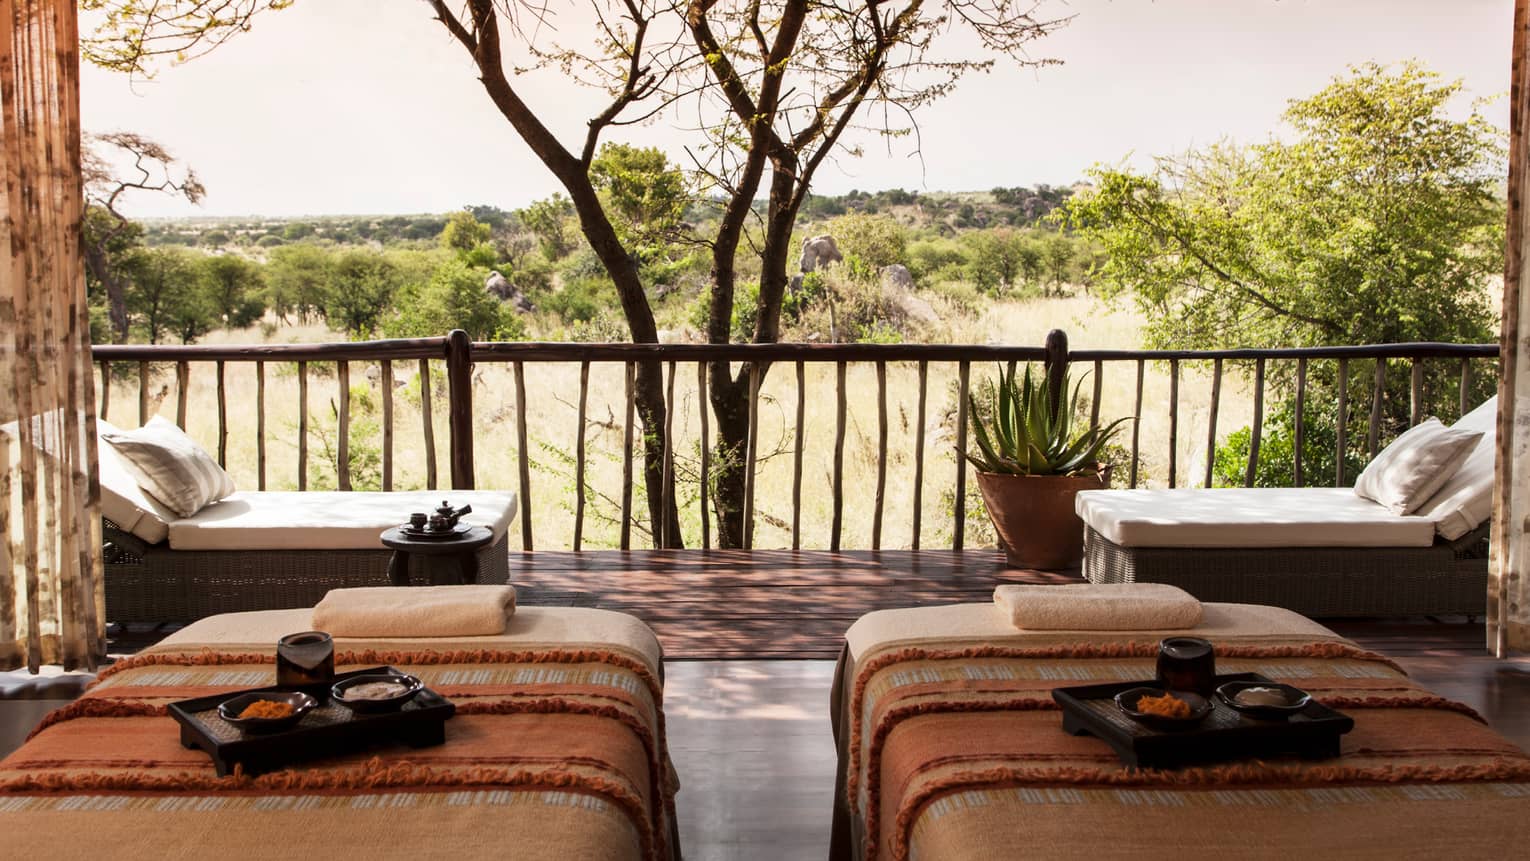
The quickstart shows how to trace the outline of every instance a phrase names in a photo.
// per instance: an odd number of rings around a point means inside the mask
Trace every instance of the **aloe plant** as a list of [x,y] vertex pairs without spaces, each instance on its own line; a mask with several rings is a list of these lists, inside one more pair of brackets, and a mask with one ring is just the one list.
[[[968,460],[981,471],[1011,475],[1068,476],[1088,473],[1096,467],[1100,451],[1129,419],[1122,417],[1104,428],[1094,423],[1075,434],[1074,417],[1080,410],[1082,379],[1073,388],[1071,397],[1055,407],[1044,376],[1034,380],[1029,364],[1019,382],[1013,370],[1006,372],[1001,366],[986,424],[976,398],[968,395],[978,453],[967,453]],[[1065,371],[1062,383],[1063,392],[1068,392],[1068,379]]]

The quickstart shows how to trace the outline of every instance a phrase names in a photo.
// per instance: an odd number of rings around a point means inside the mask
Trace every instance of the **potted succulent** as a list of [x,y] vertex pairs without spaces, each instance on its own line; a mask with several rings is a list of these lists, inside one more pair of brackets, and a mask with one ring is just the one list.
[[977,451],[966,456],[977,469],[978,483],[988,511],[1013,567],[1053,569],[1073,567],[1081,561],[1083,524],[1074,511],[1074,498],[1078,491],[1108,487],[1109,466],[1099,463],[1099,453],[1128,419],[1122,418],[1103,428],[1095,423],[1077,430],[1073,417],[1079,413],[1082,380],[1068,395],[1068,379],[1065,371],[1059,395],[1054,401],[1044,375],[1034,380],[1029,364],[1018,381],[1014,370],[1001,371],[987,410],[979,409],[978,400],[968,393]]

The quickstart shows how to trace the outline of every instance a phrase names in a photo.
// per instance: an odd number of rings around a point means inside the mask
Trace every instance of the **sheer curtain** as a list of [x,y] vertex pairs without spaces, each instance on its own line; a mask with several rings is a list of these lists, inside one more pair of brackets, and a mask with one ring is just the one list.
[[95,456],[94,388],[90,370],[90,343],[79,235],[82,213],[78,100],[78,46],[75,0],[0,0],[0,135],[3,139],[4,184],[0,192],[0,445],[0,670],[62,663],[66,668],[91,667],[104,651],[104,635],[98,489],[91,478]]
[[1530,233],[1524,206],[1530,162],[1530,140],[1526,124],[1530,119],[1530,6],[1530,0],[1515,0],[1510,102],[1511,101],[1506,265],[1501,336],[1501,371],[1499,381],[1498,447],[1487,622],[1488,647],[1502,658],[1511,651],[1530,651],[1530,538],[1527,533],[1527,519],[1530,515],[1530,349],[1524,341],[1530,334],[1530,293],[1525,282],[1530,276]]

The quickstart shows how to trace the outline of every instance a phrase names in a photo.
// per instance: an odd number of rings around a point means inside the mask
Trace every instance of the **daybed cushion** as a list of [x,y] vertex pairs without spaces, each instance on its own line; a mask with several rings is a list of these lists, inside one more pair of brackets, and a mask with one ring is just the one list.
[[158,501],[183,517],[189,517],[209,504],[227,497],[236,490],[233,480],[210,455],[175,424],[159,416],[154,416],[144,426],[132,431],[98,430],[100,436],[116,447],[124,463],[143,489]]
[[194,516],[173,521],[169,526],[169,547],[179,550],[269,550],[380,549],[382,530],[407,522],[410,512],[431,512],[445,499],[456,507],[469,504],[473,510],[463,521],[491,528],[496,541],[505,534],[516,511],[516,495],[507,491],[431,491],[367,492],[238,492],[199,511]]
[[1460,538],[1485,523],[1492,514],[1496,444],[1497,400],[1495,396],[1459,420],[1451,427],[1481,432],[1482,436],[1455,474],[1429,499],[1414,512],[1433,521],[1439,535],[1448,541]]
[[177,515],[144,492],[118,452],[101,434],[117,430],[103,420],[98,420],[98,476],[101,489],[101,512],[104,517],[128,532],[148,543],[155,544],[165,540],[171,521],[178,519]]
[[1220,488],[1160,490],[1145,489],[1088,491],[1078,493],[1075,510],[1084,522],[1116,545],[1138,547],[1425,547],[1434,543],[1435,523],[1426,517],[1396,515],[1380,505],[1359,497],[1349,488]]
[[1378,454],[1359,476],[1354,488],[1356,494],[1386,507],[1395,514],[1409,514],[1420,507],[1452,477],[1483,436],[1482,432],[1460,428],[1448,428],[1435,418],[1430,418],[1403,433]]

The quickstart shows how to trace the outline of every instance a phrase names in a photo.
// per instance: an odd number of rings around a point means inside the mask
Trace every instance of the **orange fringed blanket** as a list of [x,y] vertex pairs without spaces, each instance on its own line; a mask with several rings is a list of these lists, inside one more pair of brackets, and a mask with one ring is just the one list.
[[1118,644],[1053,642],[985,647],[933,638],[868,651],[839,679],[843,781],[853,838],[837,844],[838,858],[849,844],[862,859],[930,858],[945,861],[1030,855],[1049,858],[1178,857],[1191,846],[1197,856],[1220,850],[1232,857],[1393,857],[1468,852],[1488,858],[1523,849],[1530,837],[1530,757],[1483,724],[1470,708],[1433,695],[1408,680],[1390,661],[1341,642],[1228,643],[1219,648],[1218,672],[1257,672],[1298,685],[1357,718],[1340,757],[1326,761],[1241,762],[1179,771],[1127,770],[1101,740],[1066,735],[1049,691],[1054,687],[1153,677],[1152,643],[1124,637]]
[[664,859],[674,856],[670,830],[675,790],[664,740],[660,683],[648,666],[628,655],[597,650],[342,650],[336,661],[344,669],[390,662],[458,703],[444,745],[423,749],[393,748],[325,760],[252,778],[241,774],[217,778],[205,753],[180,747],[177,724],[164,713],[169,701],[271,683],[273,656],[208,651],[142,655],[116,664],[84,698],[53,714],[24,746],[0,763],[0,831],[17,857],[54,855],[64,847],[74,857],[246,857],[294,848],[337,857],[580,858]]

